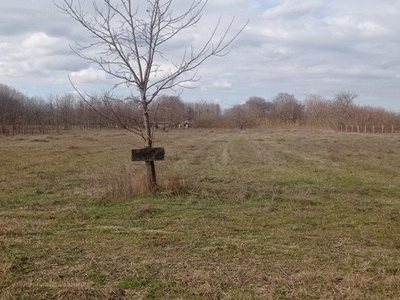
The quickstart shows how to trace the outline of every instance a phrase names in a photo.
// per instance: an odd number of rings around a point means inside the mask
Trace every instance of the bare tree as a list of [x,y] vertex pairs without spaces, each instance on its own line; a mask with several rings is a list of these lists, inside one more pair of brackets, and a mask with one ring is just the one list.
[[25,110],[25,105],[27,98],[24,94],[12,88],[2,84],[0,84],[0,115],[1,129],[1,133],[5,135],[12,133],[12,134],[16,134],[20,133],[22,123],[26,121],[24,116]]
[[304,106],[305,122],[307,126],[315,127],[328,128],[336,128],[335,119],[335,114],[333,108],[332,101],[328,99],[321,95],[315,94],[307,95],[303,102],[304,102]]
[[62,126],[63,130],[66,130],[70,128],[74,125],[74,112],[75,100],[72,94],[63,94],[65,95],[56,96],[55,99],[58,115],[58,123],[63,125]]
[[[196,26],[201,19],[207,1],[197,0],[188,1],[188,6],[183,12],[175,13],[173,6],[174,0],[154,0],[140,1],[147,4],[143,8],[133,0],[105,0],[92,2],[93,12],[84,11],[81,0],[62,0],[62,4],[55,4],[85,28],[92,42],[86,45],[79,45],[74,51],[84,59],[96,64],[105,72],[118,81],[114,88],[123,85],[136,90],[138,97],[132,92],[130,97],[138,104],[142,112],[144,128],[143,132],[139,134],[144,140],[147,148],[153,147],[154,142],[149,113],[149,105],[161,91],[183,87],[185,83],[197,80],[196,73],[197,68],[211,57],[226,55],[229,51],[229,47],[246,25],[231,35],[234,19],[220,35],[220,22],[219,20],[203,45],[197,49],[190,47],[184,50],[180,58],[176,60],[165,56],[170,43],[186,30]],[[151,188],[156,188],[156,175],[154,162],[146,162],[147,170],[147,183]]]
[[245,105],[249,113],[249,114],[253,120],[254,125],[266,124],[265,123],[265,121],[267,117],[268,113],[271,108],[272,104],[271,103],[266,101],[264,98],[252,96],[245,103]]
[[351,92],[341,92],[335,96],[333,103],[335,114],[336,119],[336,123],[338,127],[343,126],[347,123],[350,122],[353,116],[354,100],[359,96],[355,93]]
[[175,128],[179,125],[178,124],[188,119],[185,109],[185,105],[183,101],[178,96],[174,96],[160,95],[152,104],[151,108],[154,112],[153,121],[158,124],[161,125],[164,130],[168,127]]
[[191,102],[189,103],[185,102],[186,110],[187,115],[191,121],[193,121],[194,126],[199,127],[208,128],[217,127],[221,126],[222,118],[222,109],[218,103],[196,102]]
[[254,124],[253,122],[254,120],[246,107],[246,105],[242,104],[240,105],[236,105],[229,109],[225,112],[225,117],[227,118],[228,122],[229,124],[230,122],[233,126],[237,126],[242,130],[246,128],[246,127],[250,127]]
[[276,122],[280,123],[289,124],[293,124],[300,121],[303,115],[304,106],[292,95],[287,93],[279,93],[275,98],[272,103],[271,112],[271,116]]

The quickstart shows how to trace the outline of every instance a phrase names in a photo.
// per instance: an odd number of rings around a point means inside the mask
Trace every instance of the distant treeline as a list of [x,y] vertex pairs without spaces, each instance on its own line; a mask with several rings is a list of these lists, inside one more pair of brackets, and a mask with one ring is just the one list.
[[[251,97],[242,104],[236,105],[223,111],[219,104],[203,102],[189,103],[183,101],[180,97],[161,95],[152,103],[150,112],[152,123],[155,129],[164,130],[181,127],[226,128],[238,128],[242,129],[261,126],[282,126],[293,125],[343,130],[344,126],[352,125],[362,129],[368,126],[382,126],[386,128],[400,128],[400,115],[381,108],[354,105],[355,93],[343,92],[338,94],[331,100],[319,95],[310,95],[301,101],[290,94],[280,93],[274,99],[268,100],[261,97]],[[117,128],[142,128],[142,113],[134,99],[124,99],[106,95],[83,98],[73,94],[50,96],[45,99],[28,97],[19,91],[4,85],[0,85],[0,134],[7,135],[44,133],[53,130]]]

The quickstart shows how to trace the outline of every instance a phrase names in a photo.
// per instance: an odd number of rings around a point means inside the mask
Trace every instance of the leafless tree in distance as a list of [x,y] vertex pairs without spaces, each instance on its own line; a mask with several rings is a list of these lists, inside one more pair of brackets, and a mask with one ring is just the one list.
[[[199,48],[191,47],[184,49],[183,54],[177,59],[166,57],[166,49],[183,33],[197,25],[200,21],[208,0],[192,0],[185,2],[186,9],[176,12],[173,4],[177,1],[171,0],[144,0],[140,1],[128,0],[104,0],[91,2],[91,11],[84,9],[84,0],[60,0],[57,6],[81,25],[89,35],[91,42],[85,45],[78,44],[74,50],[79,56],[88,61],[95,64],[118,82],[114,88],[121,86],[132,88],[130,98],[140,107],[143,118],[143,127],[133,131],[144,139],[146,147],[152,148],[154,142],[149,113],[149,105],[160,92],[177,88],[182,88],[186,83],[198,80],[196,73],[197,68],[210,58],[227,54],[232,43],[244,29],[247,23],[238,30],[233,29],[234,17],[226,28],[222,28],[221,19],[217,21],[212,31],[204,42]],[[147,176],[147,184],[152,188],[156,188],[156,175],[154,162],[146,162]]]

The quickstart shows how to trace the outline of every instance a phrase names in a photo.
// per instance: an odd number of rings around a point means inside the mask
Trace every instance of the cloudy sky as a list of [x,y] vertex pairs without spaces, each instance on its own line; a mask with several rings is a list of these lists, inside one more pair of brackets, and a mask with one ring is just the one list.
[[[201,21],[191,32],[179,37],[174,45],[176,54],[196,38],[196,44],[206,38],[221,16],[223,27],[235,16],[234,31],[249,20],[249,24],[232,46],[229,55],[210,60],[198,70],[199,81],[193,84],[194,88],[185,90],[181,96],[184,101],[216,101],[226,108],[254,96],[271,99],[281,92],[293,93],[300,101],[310,94],[319,94],[329,98],[340,92],[349,91],[359,94],[356,104],[382,107],[400,112],[400,0],[364,0],[360,1],[342,0],[329,1],[317,0],[209,0]],[[83,60],[71,51],[70,46],[74,46],[76,42],[87,42],[87,34],[76,22],[61,13],[51,0],[14,0],[1,2],[0,7],[0,83],[13,87],[31,96],[46,96],[50,94],[66,93],[72,91],[68,76],[72,79],[78,88],[89,93],[105,91],[112,85],[112,81],[95,66]],[[84,0],[84,6],[90,7],[91,1]],[[174,0],[178,3],[188,3],[188,0]]]

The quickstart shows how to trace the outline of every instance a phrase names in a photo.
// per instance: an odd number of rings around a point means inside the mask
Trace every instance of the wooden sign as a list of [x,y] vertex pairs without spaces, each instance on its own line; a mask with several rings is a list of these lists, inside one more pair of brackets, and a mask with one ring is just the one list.
[[132,161],[153,161],[164,160],[165,152],[164,148],[145,148],[141,149],[133,149],[132,152]]

